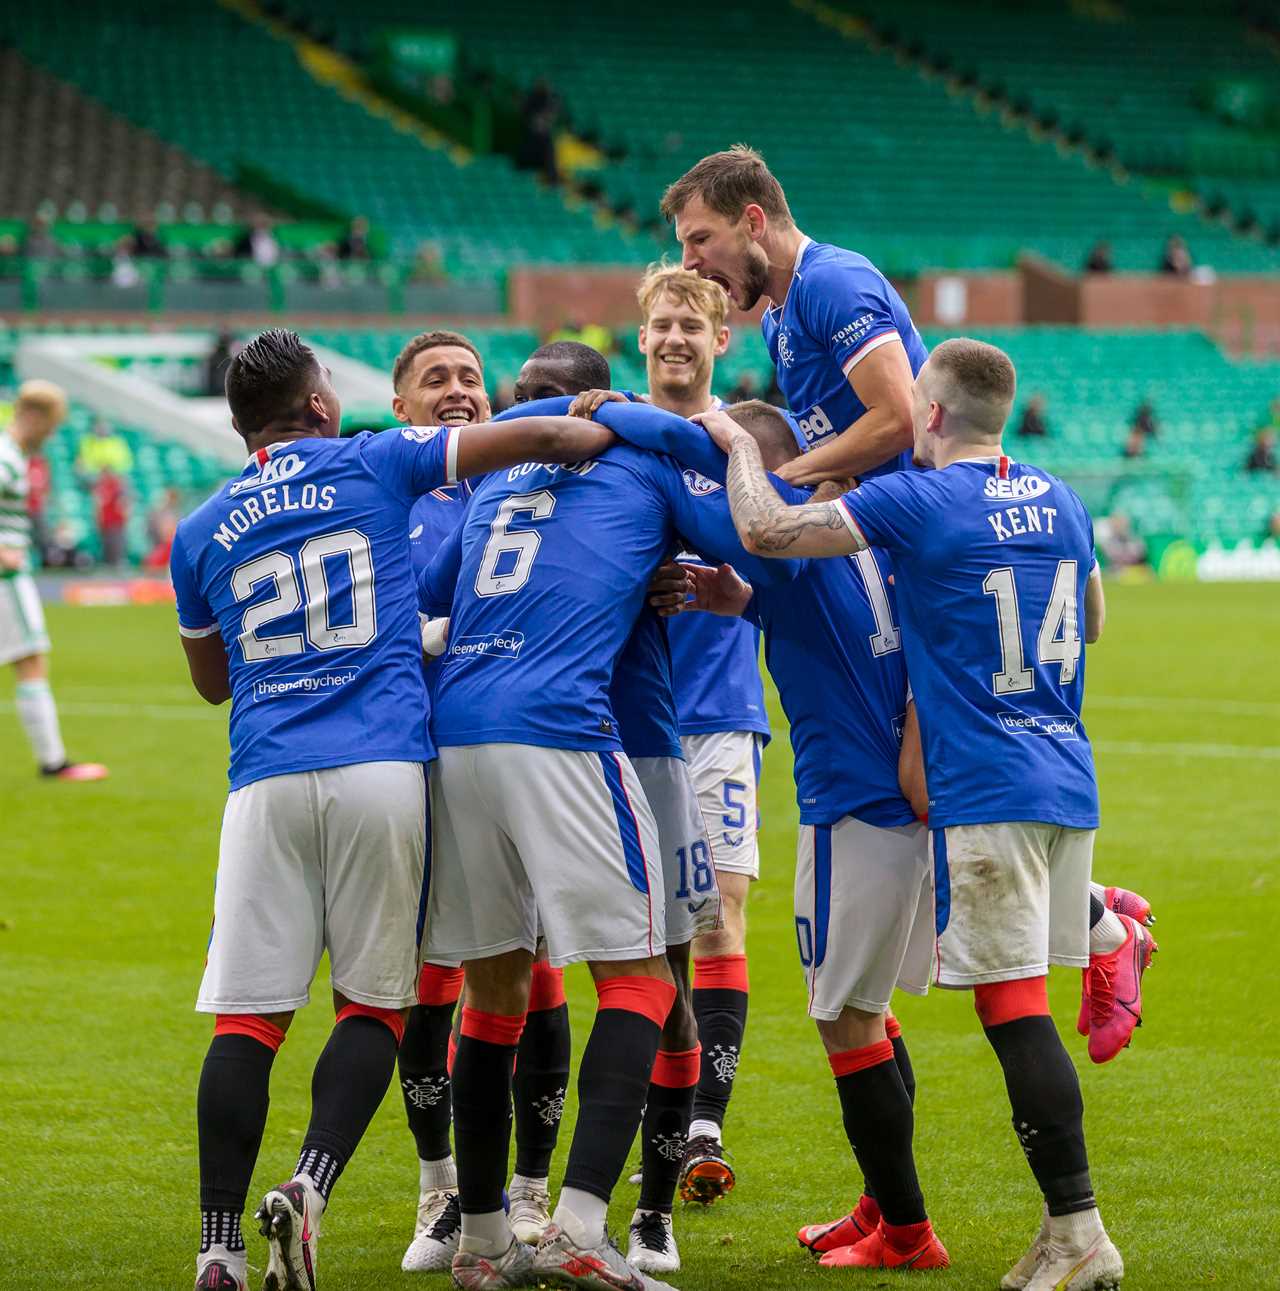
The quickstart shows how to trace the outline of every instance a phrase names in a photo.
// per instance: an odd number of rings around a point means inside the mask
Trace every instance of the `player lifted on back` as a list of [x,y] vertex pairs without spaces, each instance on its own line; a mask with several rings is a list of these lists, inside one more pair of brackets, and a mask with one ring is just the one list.
[[[940,929],[935,977],[942,986],[973,989],[978,1016],[1002,1066],[1018,1138],[1046,1201],[1041,1229],[1029,1250],[1002,1282],[1007,1291],[1086,1291],[1117,1286],[1124,1267],[1100,1220],[1085,1150],[1079,1082],[1049,1014],[1046,984],[1049,963],[1080,967],[1088,964],[1089,879],[1099,804],[1092,755],[1080,718],[1084,679],[1083,642],[1101,633],[1103,600],[1088,512],[1066,483],[1003,455],[1002,432],[1016,388],[1012,363],[997,348],[962,338],[939,346],[916,379],[913,397],[915,460],[933,470],[904,472],[867,483],[838,501],[787,507],[768,483],[756,444],[727,423],[708,427],[730,454],[729,485],[734,516],[746,546],[777,555],[837,555],[875,544],[892,553],[909,675],[918,702],[927,776]],[[1149,936],[1135,920],[1122,915],[1131,952],[1127,973],[1133,991],[1153,948]]]
[[105,778],[108,769],[97,763],[70,763],[63,746],[56,706],[49,684],[47,659],[50,649],[39,594],[30,568],[31,524],[27,509],[27,457],[37,451],[67,416],[67,399],[61,388],[47,381],[31,380],[19,387],[10,425],[0,433],[0,664],[12,663],[17,681],[15,700],[18,716],[36,756],[41,776],[67,781],[90,781]]
[[408,514],[415,497],[462,476],[484,473],[535,455],[570,461],[598,451],[608,434],[569,419],[532,419],[484,429],[408,428],[338,440],[340,407],[325,370],[295,334],[275,329],[257,338],[232,360],[225,383],[233,420],[251,455],[243,472],[179,524],[171,557],[180,631],[195,688],[211,704],[231,699],[231,790],[223,820],[213,930],[197,1008],[218,1018],[198,1094],[202,1229],[196,1288],[245,1291],[246,1259],[239,1223],[266,1120],[270,1069],[295,1010],[305,1004],[321,954],[329,952],[336,1023],[314,1072],[311,1121],[293,1178],[267,1194],[257,1215],[270,1245],[266,1291],[314,1291],[317,1232],[330,1192],[386,1092],[414,989],[426,838],[427,703],[408,540]]
[[722,284],[738,308],[749,311],[763,295],[771,300],[761,322],[780,386],[811,451],[782,467],[780,477],[798,484],[815,484],[825,479],[865,475],[893,465],[911,446],[911,383],[928,354],[898,292],[864,256],[830,245],[813,242],[795,226],[783,190],[758,153],[743,144],[706,157],[666,190],[661,208],[683,246],[683,266]]

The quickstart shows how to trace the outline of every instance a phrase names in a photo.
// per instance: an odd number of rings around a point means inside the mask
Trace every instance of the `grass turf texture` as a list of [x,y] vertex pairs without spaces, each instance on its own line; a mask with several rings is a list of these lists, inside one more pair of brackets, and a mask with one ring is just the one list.
[[[0,683],[0,785],[4,855],[0,896],[0,1285],[7,1287],[190,1287],[198,1227],[194,1097],[211,1023],[191,1011],[208,930],[224,776],[226,712],[201,706],[188,685],[169,609],[52,610],[54,681],[72,754],[108,761],[113,777],[100,786],[38,783],[13,711],[9,669]],[[1055,1015],[1082,1074],[1095,1182],[1111,1232],[1127,1260],[1126,1288],[1280,1286],[1269,1245],[1280,1195],[1276,1154],[1280,1050],[1274,1005],[1274,947],[1280,933],[1275,797],[1280,771],[1280,598],[1271,586],[1113,586],[1107,639],[1089,652],[1089,727],[1099,751],[1104,813],[1095,874],[1153,899],[1162,951],[1147,979],[1147,1022],[1132,1048],[1107,1068],[1092,1068],[1073,1029],[1079,978],[1056,970],[1052,993]],[[824,1271],[794,1243],[794,1229],[847,1209],[856,1181],[832,1083],[804,1005],[790,911],[795,812],[785,737],[765,757],[763,876],[750,898],[751,1019],[726,1135],[740,1176],[736,1193],[707,1211],[677,1206],[682,1288],[898,1285],[901,1274]],[[964,993],[898,1002],[919,1079],[917,1154],[930,1211],[954,1264],[929,1280],[957,1289],[993,1288],[1036,1231],[1040,1202],[1010,1128],[1001,1079]],[[395,1086],[336,1192],[319,1253],[321,1285],[358,1291],[414,1284],[397,1266],[413,1226],[418,1171]],[[332,1020],[323,967],[312,1006],[301,1013],[275,1065],[270,1118],[249,1204],[290,1173],[307,1119],[310,1071]],[[568,982],[578,1052],[590,1026],[593,996],[582,968]],[[622,1181],[610,1217],[624,1235],[636,1191]],[[250,1261],[261,1273],[265,1243],[249,1234]]]

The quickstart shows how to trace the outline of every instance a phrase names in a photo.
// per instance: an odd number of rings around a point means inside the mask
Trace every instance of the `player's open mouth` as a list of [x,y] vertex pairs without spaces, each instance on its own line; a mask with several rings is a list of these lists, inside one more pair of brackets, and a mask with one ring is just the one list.
[[669,365],[680,366],[686,366],[692,362],[692,356],[684,354],[669,353],[660,355],[661,362]]
[[706,274],[705,277],[709,280],[718,284],[728,295],[732,296],[731,286],[727,278],[716,274]]
[[471,409],[464,407],[453,407],[439,414],[439,420],[441,424],[450,425],[470,425],[474,420],[474,414]]

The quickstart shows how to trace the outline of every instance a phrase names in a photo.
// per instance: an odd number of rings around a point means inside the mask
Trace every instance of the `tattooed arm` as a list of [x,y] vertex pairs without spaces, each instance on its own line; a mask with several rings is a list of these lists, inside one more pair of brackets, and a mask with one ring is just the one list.
[[733,429],[715,427],[726,435],[721,447],[730,453],[727,475],[727,489],[735,525],[744,547],[756,555],[779,557],[822,557],[854,553],[867,545],[848,520],[839,500],[789,505],[780,498],[767,477],[756,440],[726,417]]

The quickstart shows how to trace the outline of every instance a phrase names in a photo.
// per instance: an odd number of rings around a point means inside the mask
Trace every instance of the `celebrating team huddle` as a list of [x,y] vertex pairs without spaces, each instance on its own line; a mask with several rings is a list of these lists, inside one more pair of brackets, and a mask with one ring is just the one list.
[[[327,950],[336,1022],[313,1073],[311,1117],[292,1176],[260,1200],[267,1291],[314,1291],[325,1209],[397,1069],[420,1166],[419,1216],[401,1267],[480,1289],[544,1284],[640,1291],[680,1268],[673,1199],[715,1204],[737,1181],[722,1139],[748,1017],[745,898],[758,869],[756,788],[768,729],[757,659],[760,642],[790,728],[799,816],[794,919],[808,1006],[827,1053],[861,1187],[797,1236],[829,1268],[941,1269],[950,1258],[929,1220],[912,1148],[916,1075],[891,1004],[894,990],[967,989],[1003,1072],[1015,1131],[1045,1201],[1037,1235],[1001,1286],[1056,1291],[1117,1287],[1124,1267],[1101,1222],[1088,1167],[1078,1077],[1048,1013],[1049,964],[1084,970],[1080,1029],[1096,1062],[1116,1056],[1141,1017],[1140,980],[1155,948],[1143,898],[1091,880],[1099,800],[1082,709],[1086,646],[1101,635],[1105,607],[1088,512],[1065,482],[1003,453],[1016,374],[1000,349],[958,338],[927,352],[895,288],[862,256],[805,238],[761,157],[742,147],[707,157],[668,189],[662,205],[683,247],[683,267],[653,267],[639,287],[648,392],[614,392],[605,356],[572,341],[543,346],[524,363],[513,409],[491,418],[479,353],[457,332],[427,332],[407,343],[392,374],[396,428],[339,439],[340,408],[326,370],[292,332],[266,331],[231,361],[226,396],[249,455],[244,471],[180,524],[171,557],[180,631],[196,690],[213,704],[232,699],[230,791],[222,827],[213,931],[196,1008],[217,1018],[198,1090],[201,1234],[196,1291],[248,1291],[241,1218],[265,1127],[271,1064]],[[789,412],[756,400],[723,408],[710,392],[729,302],[748,310],[766,296],[763,330]],[[579,1063],[577,1117],[554,1206],[550,1178],[572,1056],[562,969],[585,961],[599,1002]],[[639,1194],[624,1254],[608,1237],[605,1214],[639,1133]]]

